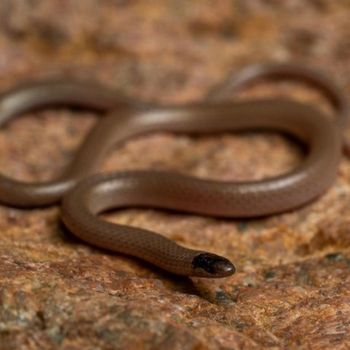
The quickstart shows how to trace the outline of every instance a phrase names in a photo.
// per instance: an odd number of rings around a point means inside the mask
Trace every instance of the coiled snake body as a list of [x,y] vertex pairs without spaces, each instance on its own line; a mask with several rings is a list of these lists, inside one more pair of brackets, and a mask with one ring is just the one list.
[[[44,183],[25,183],[0,175],[0,201],[5,204],[20,207],[35,207],[55,204],[62,199],[62,218],[65,224],[75,235],[93,245],[138,257],[173,273],[189,276],[210,277],[225,277],[235,272],[235,266],[225,258],[208,252],[188,249],[154,232],[138,228],[108,223],[97,216],[107,209],[126,207],[144,207],[163,208],[219,217],[253,217],[278,213],[296,208],[318,197],[330,186],[336,175],[342,147],[341,129],[345,125],[348,113],[348,106],[340,91],[323,75],[298,66],[288,65],[258,65],[244,70],[234,78],[208,96],[211,102],[171,107],[135,105],[131,100],[117,96],[116,92],[104,86],[71,81],[48,81],[20,87],[3,94],[0,99],[0,124],[26,111],[50,105],[62,104],[85,107],[109,113],[94,127],[78,151],[74,160],[61,177],[53,181]],[[171,172],[133,171],[87,176],[95,173],[100,161],[111,146],[136,135],[157,131],[200,133],[217,133],[227,131],[239,131],[248,129],[259,129],[276,130],[292,135],[306,146],[307,154],[299,167],[286,174],[263,180],[247,182],[223,182],[199,179]],[[280,98],[228,103],[218,101],[230,90],[235,90],[253,81],[270,77],[299,79],[315,86],[327,96],[337,111],[337,119],[332,121],[319,110],[307,105]]]

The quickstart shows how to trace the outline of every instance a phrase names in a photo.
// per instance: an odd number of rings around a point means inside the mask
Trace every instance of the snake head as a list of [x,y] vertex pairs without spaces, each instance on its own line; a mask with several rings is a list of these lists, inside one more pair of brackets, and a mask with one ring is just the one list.
[[210,253],[202,253],[195,256],[192,261],[193,272],[193,276],[202,277],[217,278],[229,276],[235,273],[236,270],[234,265],[227,259],[223,257]]

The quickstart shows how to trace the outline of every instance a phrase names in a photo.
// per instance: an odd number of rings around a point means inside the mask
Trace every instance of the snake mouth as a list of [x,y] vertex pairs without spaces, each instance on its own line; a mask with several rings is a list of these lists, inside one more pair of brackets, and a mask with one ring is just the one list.
[[192,262],[192,266],[194,271],[194,275],[198,277],[210,277],[214,278],[225,277],[229,276],[235,273],[236,269],[234,265],[227,259],[223,257],[210,253],[201,253],[193,258]]

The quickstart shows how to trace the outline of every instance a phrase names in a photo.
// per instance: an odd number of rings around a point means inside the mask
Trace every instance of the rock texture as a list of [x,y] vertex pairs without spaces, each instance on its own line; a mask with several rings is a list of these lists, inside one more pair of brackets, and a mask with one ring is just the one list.
[[[107,220],[153,229],[187,246],[210,250],[226,256],[236,263],[239,271],[232,277],[215,281],[179,278],[165,273],[134,259],[98,250],[75,239],[59,224],[59,208],[27,211],[0,207],[0,349],[271,349],[349,349],[350,342],[350,163],[344,156],[335,185],[317,201],[295,212],[258,220],[221,220],[149,210],[126,210],[109,214]],[[60,75],[88,78],[95,77],[137,99],[155,100],[164,103],[179,103],[203,98],[208,90],[232,72],[250,63],[265,61],[297,61],[323,69],[350,93],[350,5],[348,1],[303,0],[236,0],[152,1],[130,0],[22,0],[1,0],[0,6],[0,90],[25,80]],[[202,177],[221,179],[255,179],[284,172],[298,164],[301,156],[299,148],[281,136],[258,133],[204,137],[176,136],[160,133],[132,140],[112,152],[104,164],[104,170],[152,168],[172,169]],[[32,113],[13,121],[0,131],[0,167],[5,174],[31,181],[53,178],[69,162],[76,148],[95,121],[96,115],[61,108]],[[326,106],[321,96],[295,84],[266,84],[246,90],[239,98],[280,94]]]

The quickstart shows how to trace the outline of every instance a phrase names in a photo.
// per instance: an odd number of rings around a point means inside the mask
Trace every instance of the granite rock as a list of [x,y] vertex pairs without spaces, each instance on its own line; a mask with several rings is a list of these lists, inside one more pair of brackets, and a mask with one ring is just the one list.
[[[238,271],[233,277],[217,280],[178,278],[132,258],[99,250],[76,239],[61,226],[58,207],[26,211],[0,206],[0,349],[266,349],[346,349],[350,347],[350,184],[350,162],[343,156],[336,183],[317,201],[294,212],[257,220],[222,220],[162,211],[131,209],[109,213],[105,220],[152,229],[188,247],[209,250],[228,257],[237,265]],[[150,100],[165,104],[202,100],[208,90],[247,64],[265,61],[298,61],[326,71],[349,93],[350,89],[350,6],[348,1],[256,0],[151,1],[131,0],[50,0],[1,0],[0,5],[0,90],[5,89],[26,80],[57,76],[99,79],[136,100]],[[252,133],[197,137],[159,133],[131,140],[111,152],[103,166],[103,170],[146,169],[171,169],[200,177],[227,180],[257,179],[282,173],[295,167],[303,156],[299,147],[279,134]],[[68,164],[79,144],[97,119],[94,113],[57,108],[28,114],[13,121],[0,130],[0,169],[8,175],[30,181],[51,179]],[[315,104],[332,112],[323,97],[299,84],[265,83],[250,88],[234,98],[243,98],[282,95]]]

